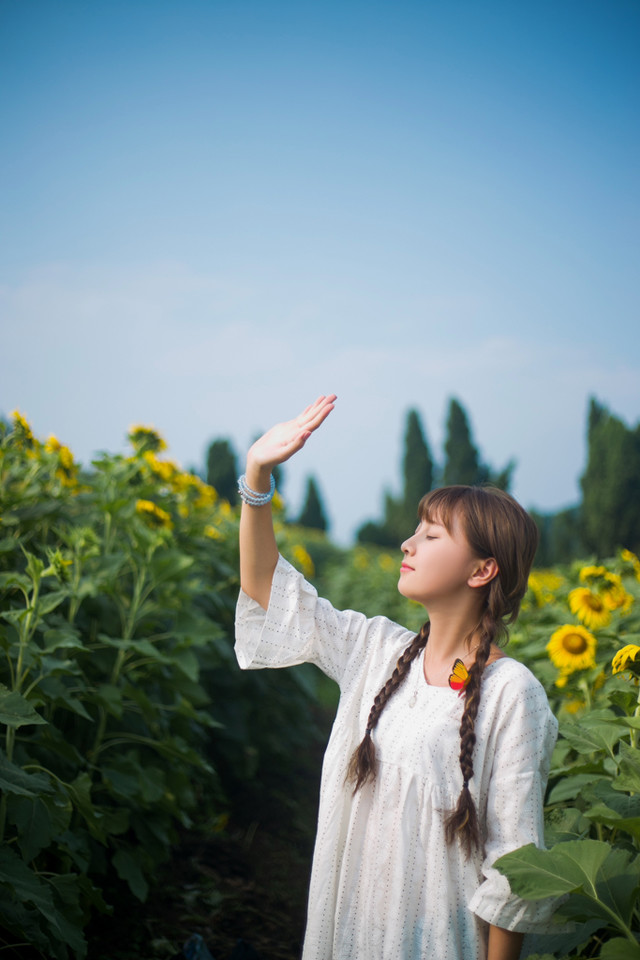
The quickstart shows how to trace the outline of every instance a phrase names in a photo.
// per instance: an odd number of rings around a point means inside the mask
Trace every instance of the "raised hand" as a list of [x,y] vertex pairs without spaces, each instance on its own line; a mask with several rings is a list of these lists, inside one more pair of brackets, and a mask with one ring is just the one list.
[[276,465],[286,461],[302,448],[312,433],[319,427],[334,408],[336,395],[321,395],[297,417],[289,421],[275,425],[254,443],[248,452],[247,465],[260,469],[271,469]]

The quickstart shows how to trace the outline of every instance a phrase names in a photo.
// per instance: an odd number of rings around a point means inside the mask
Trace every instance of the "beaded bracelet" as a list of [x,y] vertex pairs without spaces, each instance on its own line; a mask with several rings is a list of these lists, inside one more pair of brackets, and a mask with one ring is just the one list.
[[252,490],[246,483],[246,475],[242,474],[238,479],[238,488],[240,496],[243,502],[251,506],[260,506],[265,505],[271,501],[274,495],[275,489],[275,480],[273,476],[270,477],[270,491],[267,493],[260,493]]

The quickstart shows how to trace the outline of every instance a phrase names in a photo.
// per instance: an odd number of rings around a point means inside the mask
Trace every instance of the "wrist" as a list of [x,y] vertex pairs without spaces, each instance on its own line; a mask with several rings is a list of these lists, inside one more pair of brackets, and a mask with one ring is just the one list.
[[250,507],[261,507],[269,504],[273,498],[275,490],[275,480],[271,474],[269,478],[269,487],[268,491],[257,490],[251,487],[247,480],[246,474],[242,474],[238,479],[238,489],[241,500]]
[[244,476],[247,484],[251,489],[259,493],[267,493],[270,489],[272,470],[271,466],[262,465],[248,459],[246,465]]

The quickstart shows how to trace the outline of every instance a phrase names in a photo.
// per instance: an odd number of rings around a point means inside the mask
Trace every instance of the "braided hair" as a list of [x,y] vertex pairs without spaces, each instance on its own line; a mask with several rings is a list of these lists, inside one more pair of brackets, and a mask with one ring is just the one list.
[[[456,808],[448,813],[445,822],[445,837],[448,844],[460,840],[467,856],[480,844],[480,833],[476,808],[469,787],[473,774],[473,753],[476,740],[475,725],[480,703],[482,681],[493,643],[505,643],[508,638],[508,625],[516,619],[538,543],[538,532],[534,521],[509,494],[494,487],[454,485],[430,491],[420,502],[418,514],[421,521],[441,523],[450,533],[457,518],[468,543],[477,559],[495,558],[499,570],[484,589],[480,619],[472,634],[479,638],[475,660],[469,671],[469,680],[464,691],[465,703],[460,728],[460,749],[459,760],[463,783]],[[350,760],[346,779],[354,783],[354,793],[376,774],[375,748],[371,735],[385,705],[407,675],[410,664],[425,649],[429,634],[428,621],[402,654],[391,676],[375,698],[368,719],[364,738]]]
[[347,773],[347,780],[354,783],[354,793],[368,780],[375,778],[376,769],[375,748],[371,735],[388,700],[399,687],[405,678],[413,661],[426,646],[429,634],[430,625],[427,621],[400,657],[392,674],[375,698],[368,717],[364,738],[351,757]]

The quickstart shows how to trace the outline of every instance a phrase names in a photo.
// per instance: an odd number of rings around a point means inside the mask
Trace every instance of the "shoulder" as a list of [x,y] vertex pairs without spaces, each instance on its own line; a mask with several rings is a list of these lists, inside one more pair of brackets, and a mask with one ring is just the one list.
[[546,691],[540,682],[524,664],[508,656],[504,656],[495,660],[487,666],[483,680],[482,700],[493,704],[497,712],[509,714],[525,712],[552,718]]

